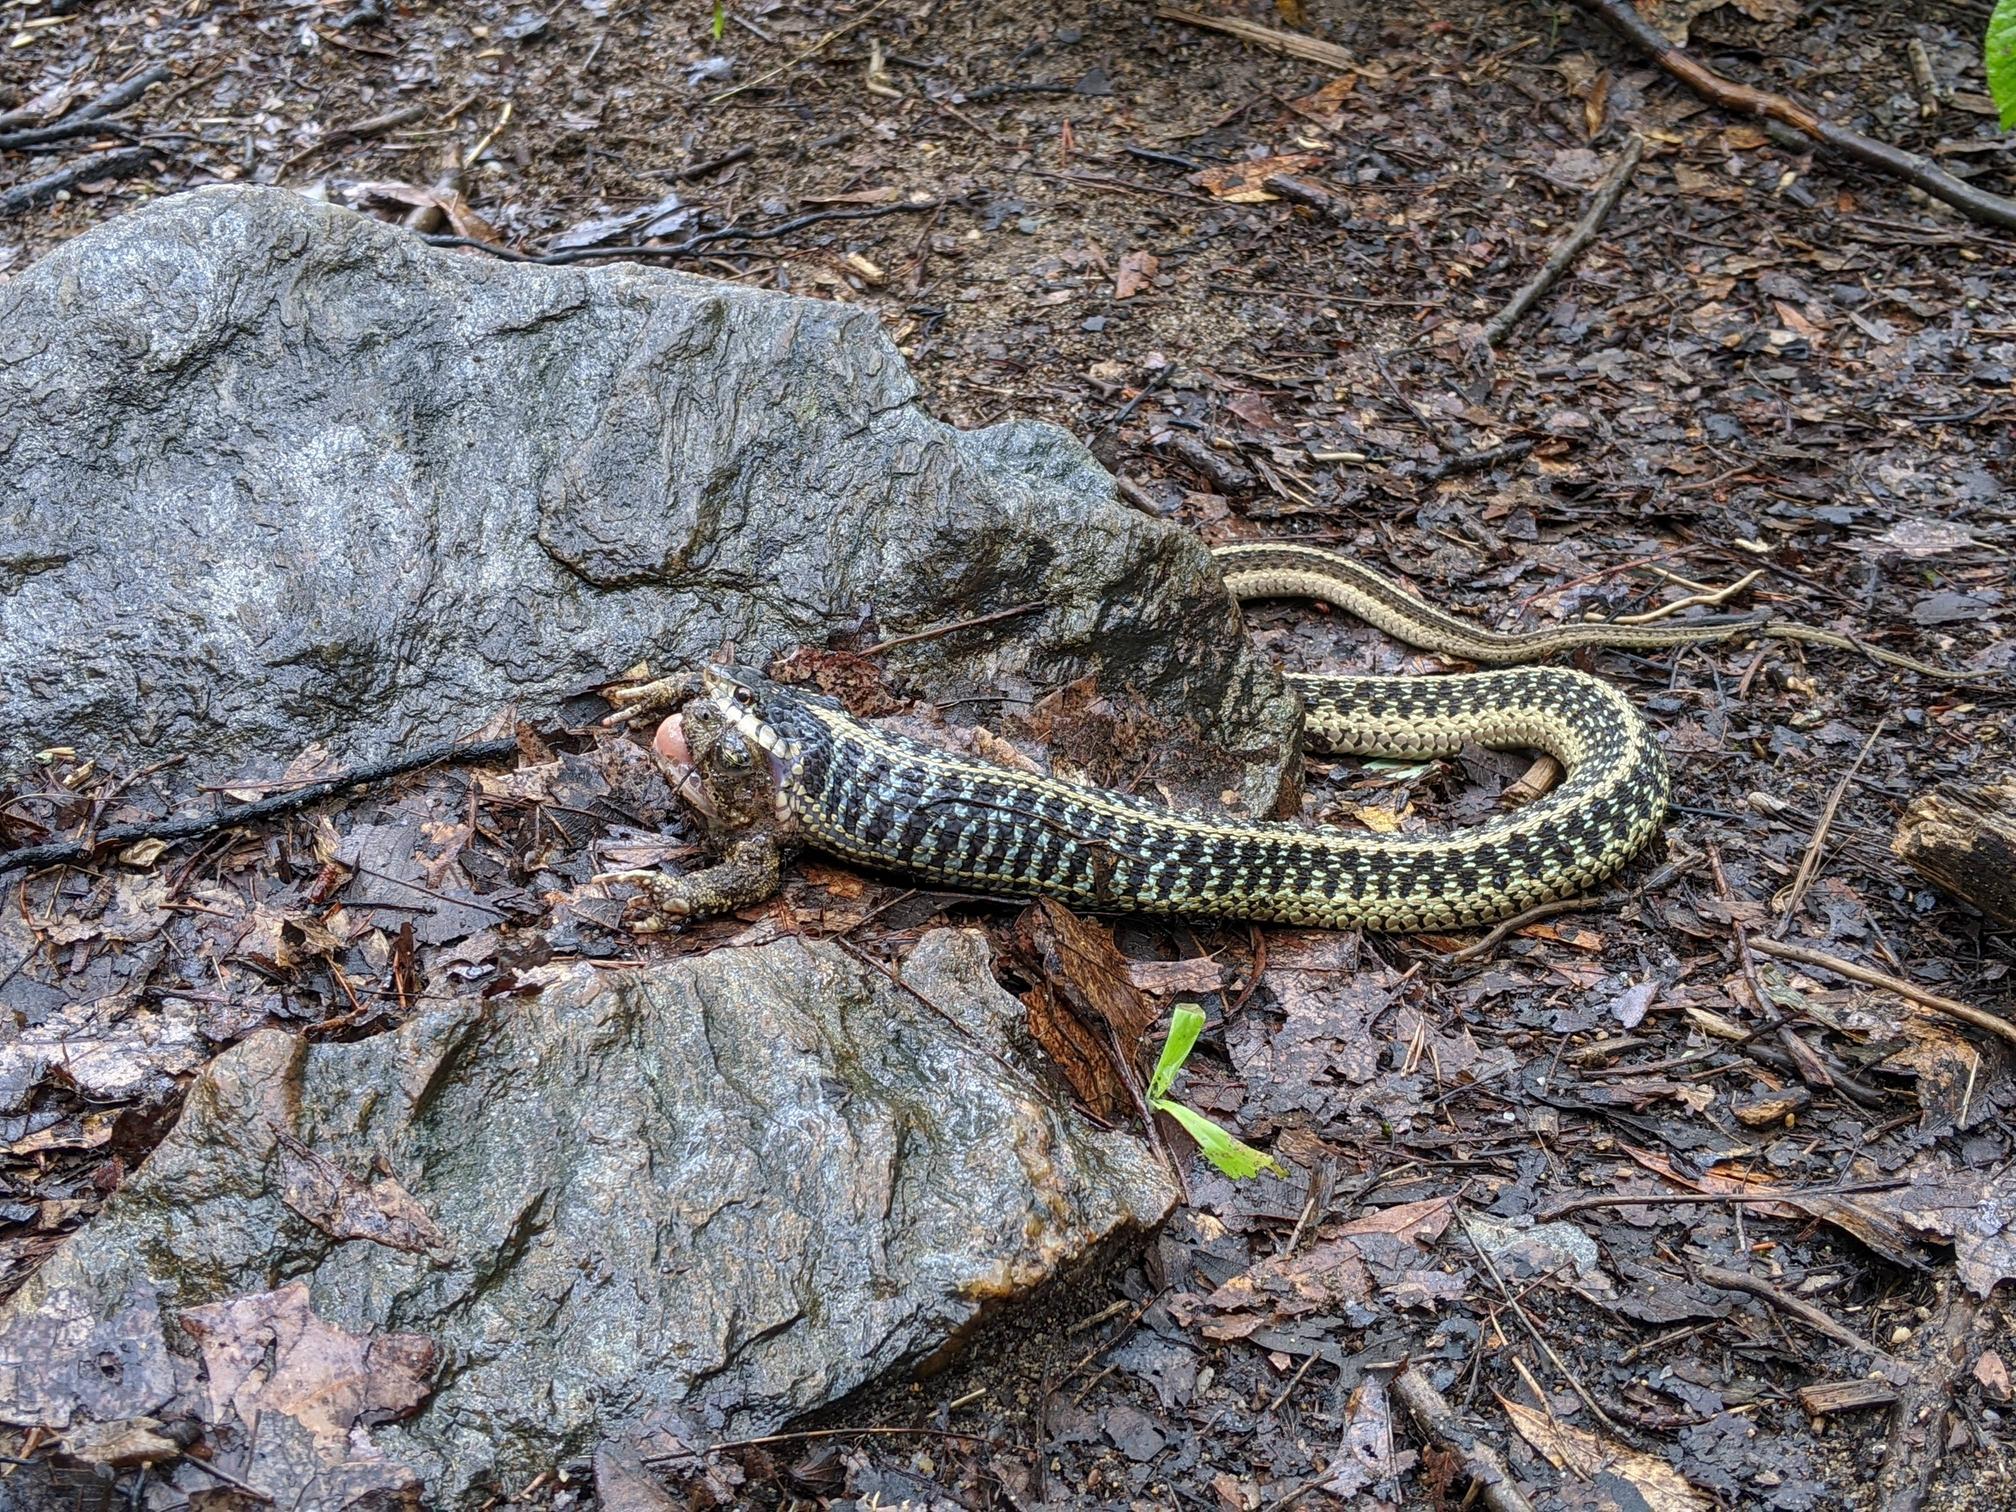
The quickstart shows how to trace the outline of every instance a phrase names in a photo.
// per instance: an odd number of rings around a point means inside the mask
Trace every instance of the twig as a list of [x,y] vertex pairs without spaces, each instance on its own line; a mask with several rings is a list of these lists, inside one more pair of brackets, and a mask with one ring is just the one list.
[[112,136],[130,141],[136,134],[134,129],[116,122],[81,117],[46,126],[30,128],[0,135],[0,150],[16,150],[89,135]]
[[691,164],[674,172],[671,176],[678,181],[688,181],[707,176],[753,157],[757,150],[755,144],[743,144],[716,157]]
[[414,103],[364,120],[332,128],[316,141],[304,147],[282,162],[279,171],[283,173],[321,150],[379,134],[421,119],[425,113],[425,105]]
[[1610,622],[1620,624],[1636,624],[1651,623],[1692,607],[1718,606],[1749,587],[1759,578],[1765,575],[1765,569],[1758,568],[1720,589],[1702,591],[1637,614],[1614,616]]
[[673,1464],[688,1460],[694,1453],[711,1454],[746,1448],[835,1438],[865,1436],[917,1436],[977,1443],[988,1442],[986,1436],[928,1427],[912,1427],[891,1425],[805,1430],[720,1442],[701,1449],[640,1457],[645,1465]]
[[1434,482],[1453,475],[1482,470],[1503,461],[1515,460],[1528,454],[1536,444],[1533,440],[1522,438],[1505,442],[1495,446],[1450,456],[1426,470],[1422,475],[1425,481]]
[[371,763],[314,783],[218,813],[106,827],[89,839],[55,842],[0,851],[0,872],[74,862],[88,858],[101,847],[149,839],[182,840],[300,809],[335,793],[441,762],[477,762],[510,756],[519,748],[512,737],[469,743],[445,743]]
[[509,125],[513,114],[514,102],[507,100],[503,105],[497,120],[493,125],[462,158],[461,166],[465,169],[473,166]]
[[1741,1291],[1762,1299],[1819,1333],[1882,1364],[1909,1372],[1907,1364],[1865,1340],[1818,1308],[1757,1277],[1724,1267],[1702,1266],[1696,1272],[1699,1279],[1720,1289]]
[[1880,719],[1848,770],[1835,785],[1826,801],[1792,882],[1786,892],[1779,920],[1770,933],[1775,938],[1781,938],[1798,912],[1805,894],[1817,870],[1828,833],[1847,789],[1887,725],[1887,716]]
[[136,146],[117,149],[75,160],[48,175],[22,183],[0,193],[0,216],[11,215],[30,208],[44,198],[53,196],[78,184],[101,178],[120,177],[143,171],[152,165],[160,155],[156,147]]
[[1575,0],[1578,5],[1605,21],[1664,70],[1713,104],[1740,114],[1776,121],[1841,154],[1919,188],[1982,223],[2016,230],[2016,201],[1979,190],[1936,167],[1928,158],[1884,144],[1833,122],[1792,99],[1722,78],[1673,45],[1625,0]]
[[1948,1447],[1947,1416],[1952,1409],[1955,1383],[1978,1356],[1977,1337],[1984,1325],[1981,1303],[1951,1276],[1943,1283],[1946,1296],[1935,1317],[1917,1330],[1914,1351],[1919,1367],[1913,1380],[1901,1386],[1890,1415],[1889,1440],[1877,1481],[1877,1505],[1884,1512],[1916,1512],[1925,1502],[1931,1478]]
[[1343,72],[1366,73],[1356,56],[1345,48],[1313,37],[1283,31],[1235,18],[1212,15],[1169,4],[1156,6],[1156,17],[1227,34],[1283,54],[1330,67]]
[[1391,1393],[1403,1404],[1422,1433],[1456,1454],[1482,1503],[1493,1512],[1533,1512],[1532,1504],[1524,1497],[1497,1450],[1464,1425],[1448,1401],[1418,1369],[1410,1364],[1399,1371],[1391,1381]]
[[1624,147],[1618,160],[1593,197],[1587,211],[1538,272],[1485,327],[1482,338],[1484,346],[1496,346],[1512,328],[1563,275],[1575,258],[1593,241],[1617,203],[1639,164],[1645,145],[1643,138],[1634,133]]
[[1809,1188],[1789,1188],[1750,1192],[1697,1192],[1630,1194],[1612,1194],[1576,1199],[1542,1210],[1536,1217],[1536,1222],[1550,1222],[1580,1212],[1615,1207],[1766,1202],[1771,1203],[1797,1203],[1802,1200],[1893,1190],[1910,1184],[1900,1178]]
[[114,113],[136,100],[155,84],[165,81],[172,76],[172,71],[166,63],[156,63],[132,78],[111,88],[75,112],[75,118],[101,118]]
[[886,639],[855,653],[864,657],[877,655],[901,647],[938,638],[966,629],[993,624],[1051,608],[1047,603],[1032,602],[1013,606],[986,614],[947,622],[918,631]]
[[1519,1320],[1534,1343],[1545,1355],[1594,1418],[1613,1433],[1618,1431],[1618,1425],[1599,1405],[1575,1373],[1569,1369],[1558,1353],[1541,1333],[1503,1278],[1486,1247],[1469,1224],[1467,1217],[1459,1213],[1458,1218],[1475,1254],[1501,1293],[1508,1307]]
[[867,11],[831,31],[809,47],[782,63],[743,83],[709,97],[704,103],[711,105],[720,103],[748,90],[755,88],[789,71],[823,51],[838,39],[858,28],[888,5],[892,0],[877,0]]
[[2003,1017],[1927,991],[1907,981],[1807,947],[1760,938],[1752,941],[1752,948],[1759,953],[1817,967],[1848,979],[1893,992],[1924,1007],[2016,1043],[2016,1025]]
[[1689,853],[1662,864],[1636,888],[1616,890],[1598,897],[1578,897],[1559,899],[1536,905],[1502,921],[1477,941],[1439,957],[1434,963],[1436,970],[1464,963],[1488,953],[1512,933],[1531,924],[1559,914],[1587,909],[1608,909],[1677,880],[1698,866],[1703,858],[1699,854]]
[[679,259],[726,241],[769,241],[822,222],[865,220],[893,214],[930,212],[961,201],[961,196],[851,209],[823,210],[800,216],[773,226],[752,230],[730,227],[699,234],[679,243],[668,245],[621,245],[569,249],[543,254],[524,253],[476,238],[444,234],[426,234],[421,239],[434,246],[472,248],[511,262],[558,266],[599,258]]

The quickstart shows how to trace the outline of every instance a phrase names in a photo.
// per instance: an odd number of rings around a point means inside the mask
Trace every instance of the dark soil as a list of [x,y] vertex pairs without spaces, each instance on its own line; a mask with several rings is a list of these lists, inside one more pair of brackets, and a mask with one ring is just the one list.
[[[1349,48],[1362,66],[1342,75],[1132,7],[730,4],[718,41],[704,5],[123,4],[0,3],[0,105],[41,121],[158,61],[171,73],[97,136],[0,153],[0,194],[100,149],[154,146],[153,160],[0,219],[0,277],[142,198],[217,179],[288,184],[522,251],[737,231],[669,261],[698,274],[874,306],[909,357],[934,411],[964,426],[1035,414],[1084,436],[1138,503],[1221,541],[1285,534],[1336,544],[1493,625],[1636,613],[1760,573],[1731,600],[1973,674],[1949,684],[1784,641],[1589,663],[1631,687],[1664,736],[1678,783],[1667,851],[1634,868],[1618,896],[1450,963],[1457,942],[1124,925],[1117,944],[1136,963],[1213,957],[1181,983],[1211,1023],[1178,1093],[1286,1163],[1292,1176],[1233,1183],[1192,1162],[1192,1201],[1154,1248],[988,1334],[946,1375],[851,1405],[814,1428],[880,1428],[725,1451],[747,1505],[1271,1507],[1344,1501],[1430,1507],[1463,1495],[1464,1472],[1387,1393],[1401,1361],[1418,1368],[1543,1505],[1847,1507],[1958,1507],[2016,1506],[2008,1406],[2009,1277],[2009,1045],[1747,944],[1787,940],[2007,1014],[2016,942],[1904,872],[1887,849],[1902,804],[1932,784],[2011,780],[2016,435],[2016,239],[1700,103],[1570,7],[1314,7],[1305,29]],[[1979,101],[1984,4],[1756,4],[1697,17],[1694,52],[1727,76],[1792,92],[1995,193],[2016,193],[2010,145]],[[8,1131],[0,1243],[10,1287],[143,1156],[173,1100],[140,1099],[113,1126],[52,1090],[39,1115]],[[1521,767],[1486,757],[1425,770],[1315,766],[1316,810],[1344,823],[1473,823]],[[337,982],[316,964],[205,1027],[211,1048],[264,1018],[360,1033],[373,1023],[347,983],[414,971],[412,938]],[[1491,355],[1476,335],[1576,219],[1631,130],[1646,137],[1644,162],[1600,237]],[[1412,671],[1438,665],[1321,614],[1269,607],[1254,632],[1295,666]],[[313,836],[296,825],[271,843],[178,850],[178,888],[307,854]],[[790,903],[868,916],[897,893],[810,868]],[[1884,1403],[1830,1412],[1800,1391],[1885,1375],[1921,1420],[1894,1425]],[[109,905],[110,892],[43,876],[8,888],[26,917]],[[1832,1318],[1836,1337],[1703,1275],[1742,1271]],[[890,957],[923,922],[895,907],[854,937]],[[1906,44],[1917,38],[1947,95],[1924,116]],[[649,225],[589,227],[677,194]],[[1026,923],[975,909],[1013,954]],[[410,116],[347,141],[333,132],[411,107]],[[77,991],[108,991],[79,947]],[[1753,1188],[1827,1195],[1738,1204]],[[463,872],[490,892],[476,845]]]

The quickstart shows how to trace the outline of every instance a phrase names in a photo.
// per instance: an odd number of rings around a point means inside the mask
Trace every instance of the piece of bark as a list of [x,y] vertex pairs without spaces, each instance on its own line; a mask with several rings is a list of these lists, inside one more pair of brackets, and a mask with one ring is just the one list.
[[1927,792],[1914,799],[1900,820],[1892,844],[1892,852],[1940,889],[1969,903],[2002,925],[2016,927],[2016,782],[1982,787],[1946,787]]

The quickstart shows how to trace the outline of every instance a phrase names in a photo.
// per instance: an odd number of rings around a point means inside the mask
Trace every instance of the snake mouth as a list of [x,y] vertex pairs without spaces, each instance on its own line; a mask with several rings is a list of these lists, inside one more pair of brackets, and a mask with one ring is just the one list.
[[652,739],[652,748],[665,764],[681,801],[706,820],[718,817],[693,759],[685,734],[683,716],[674,713],[660,724]]

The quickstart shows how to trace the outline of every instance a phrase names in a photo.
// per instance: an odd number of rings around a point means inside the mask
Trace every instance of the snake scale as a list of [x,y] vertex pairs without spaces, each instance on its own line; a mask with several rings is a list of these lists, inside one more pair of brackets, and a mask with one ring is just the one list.
[[[1539,800],[1464,831],[1416,836],[1183,813],[1143,799],[937,749],[857,720],[833,702],[738,669],[708,668],[702,676],[705,723],[735,737],[737,765],[768,782],[780,828],[830,854],[925,881],[996,895],[1057,897],[1086,908],[1413,932],[1484,924],[1587,889],[1616,872],[1659,831],[1670,795],[1666,763],[1646,722],[1622,692],[1602,679],[1568,668],[1524,666],[1430,677],[1292,675],[1315,744],[1346,753],[1419,759],[1454,755],[1466,744],[1547,751],[1567,770],[1563,783]],[[1221,547],[1215,556],[1235,598],[1306,596],[1332,603],[1410,644],[1483,663],[1522,662],[1587,644],[1654,649],[1766,632],[1853,646],[1846,636],[1744,616],[1634,625],[1590,621],[1510,635],[1481,629],[1435,608],[1355,560],[1305,545],[1265,544]]]

